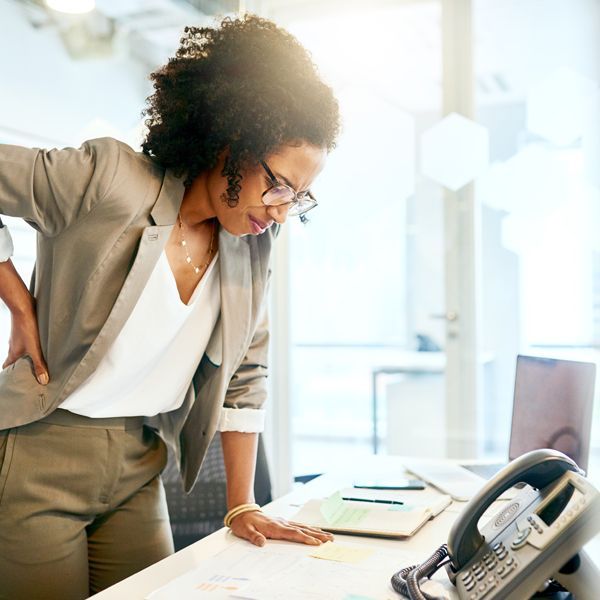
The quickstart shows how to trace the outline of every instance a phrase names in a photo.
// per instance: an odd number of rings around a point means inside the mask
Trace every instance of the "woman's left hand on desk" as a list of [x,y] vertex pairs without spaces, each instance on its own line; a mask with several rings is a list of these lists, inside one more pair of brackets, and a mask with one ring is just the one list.
[[324,542],[334,540],[333,535],[320,529],[279,518],[272,518],[259,511],[243,513],[236,517],[231,524],[231,529],[236,536],[247,540],[258,546],[264,546],[267,538],[271,539],[286,540],[312,545],[319,545]]

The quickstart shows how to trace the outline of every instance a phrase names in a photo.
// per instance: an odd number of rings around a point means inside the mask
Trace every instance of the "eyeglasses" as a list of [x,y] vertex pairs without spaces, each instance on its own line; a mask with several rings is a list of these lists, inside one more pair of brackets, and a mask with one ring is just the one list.
[[293,188],[286,184],[279,182],[265,162],[261,161],[261,164],[269,178],[271,185],[262,195],[262,202],[268,206],[280,206],[289,204],[288,216],[300,216],[302,221],[306,220],[303,215],[317,206],[317,201],[309,190],[296,192]]

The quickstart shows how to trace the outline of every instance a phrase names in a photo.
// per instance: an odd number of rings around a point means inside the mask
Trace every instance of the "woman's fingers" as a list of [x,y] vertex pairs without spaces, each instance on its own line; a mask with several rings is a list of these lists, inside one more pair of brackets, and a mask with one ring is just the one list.
[[31,309],[23,314],[13,314],[11,321],[11,335],[9,341],[9,356],[3,364],[3,368],[11,364],[21,357],[28,356],[31,360],[33,373],[40,384],[45,385],[49,382],[48,368],[43,356],[39,335],[37,317],[35,310],[35,299],[33,299]]
[[288,521],[287,524],[293,526],[294,526],[307,531],[323,540],[333,540],[334,536],[329,532],[327,532],[317,527],[314,527],[291,521]]
[[233,520],[231,527],[234,533],[239,537],[246,539],[256,545],[263,546],[267,538],[292,541],[310,545],[319,545],[325,542],[334,540],[333,535],[318,528],[309,526],[294,522],[289,522],[284,519],[278,518],[273,519],[259,512],[252,512],[240,515]]
[[38,353],[37,349],[35,353],[30,354],[33,364],[34,373],[39,383],[43,385],[47,385],[49,381],[48,369],[44,360],[41,353],[41,348]]
[[16,359],[15,359],[9,354],[2,365],[2,369],[4,369],[11,365],[11,364],[15,362]]
[[269,536],[275,539],[288,540],[311,545],[319,545],[324,541],[328,541],[328,539],[321,539],[321,536],[310,531],[304,530],[299,527],[293,526],[286,524],[277,523]]
[[257,530],[252,524],[248,524],[247,529],[249,536],[245,539],[247,539],[254,544],[262,547],[266,542],[266,537]]
[[[234,534],[239,537],[245,539],[258,546],[263,546],[266,542],[266,538],[255,526],[255,525],[250,518],[243,518],[245,515],[243,514],[235,518],[231,524],[231,528]],[[247,512],[246,516],[249,516]]]

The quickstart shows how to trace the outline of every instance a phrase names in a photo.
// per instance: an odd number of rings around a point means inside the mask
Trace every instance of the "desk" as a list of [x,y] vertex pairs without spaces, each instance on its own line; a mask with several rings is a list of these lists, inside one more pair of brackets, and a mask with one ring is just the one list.
[[[149,593],[196,566],[203,560],[215,555],[238,539],[224,528],[198,542],[94,596],[94,600],[143,600]],[[356,465],[348,467],[348,471],[324,475],[272,502],[262,509],[269,515],[290,518],[306,500],[315,497],[323,497],[351,484],[355,476],[388,473],[394,475],[403,473],[402,458],[393,456],[369,456],[360,466],[360,473],[356,472]],[[410,553],[413,563],[420,562],[426,558],[446,540],[453,521],[465,504],[454,502],[445,511],[429,522],[413,538],[403,541],[340,535],[335,536],[336,541],[375,547],[392,552]],[[442,567],[435,575],[433,579],[443,586],[449,599],[455,600],[457,596]],[[598,538],[585,548],[600,565],[600,542]],[[401,598],[390,589],[389,594],[380,600]],[[398,569],[408,565],[398,564]]]

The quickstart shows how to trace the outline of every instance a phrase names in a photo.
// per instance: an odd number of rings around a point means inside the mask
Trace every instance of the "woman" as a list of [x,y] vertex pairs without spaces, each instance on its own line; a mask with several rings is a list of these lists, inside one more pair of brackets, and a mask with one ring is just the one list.
[[219,28],[187,28],[176,57],[152,76],[155,90],[147,110],[148,133],[141,154],[110,138],[87,141],[81,148],[47,151],[0,145],[0,214],[22,217],[37,230],[37,255],[30,295],[9,261],[0,263],[0,295],[12,313],[9,353],[0,376],[0,598],[83,598],[110,585],[173,552],[160,474],[166,462],[165,440],[174,447],[186,490],[192,488],[211,438],[220,429],[227,477],[227,523],[236,535],[262,546],[268,537],[318,545],[332,536],[320,530],[265,516],[252,501],[257,432],[263,428],[268,334],[266,314],[270,251],[278,228],[289,215],[302,215],[317,204],[309,189],[322,167],[338,131],[338,106],[329,88],[319,78],[307,54],[294,37],[267,21],[252,16],[222,22]]

